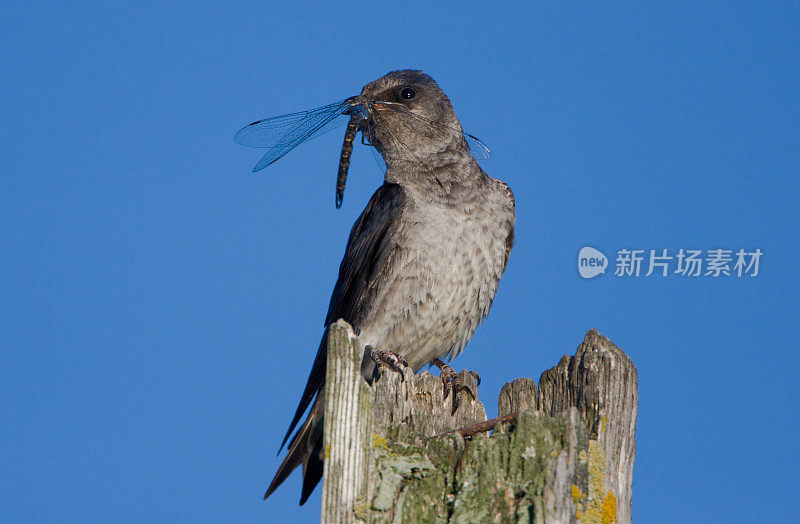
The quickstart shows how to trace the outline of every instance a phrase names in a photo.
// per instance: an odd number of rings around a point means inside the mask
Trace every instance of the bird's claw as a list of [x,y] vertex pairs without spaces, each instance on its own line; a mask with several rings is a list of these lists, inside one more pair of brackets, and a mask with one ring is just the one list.
[[480,376],[476,370],[473,370],[468,372],[475,380],[476,386],[479,386],[481,382],[481,380]]
[[398,373],[403,377],[404,375],[404,368],[410,367],[404,357],[400,355],[387,350],[378,349],[368,344],[365,349],[369,354],[372,360],[376,363],[376,367],[381,372],[386,368],[390,369]]
[[[468,390],[473,398],[477,398],[476,393],[473,389],[471,384],[464,384],[459,373],[456,373],[455,370],[437,358],[431,361],[432,364],[438,367],[441,371],[440,377],[443,383],[444,389],[444,398],[447,399],[452,390],[453,396],[453,400],[452,415],[456,412],[461,403],[463,389]],[[469,374],[475,381],[476,386],[480,384],[480,377],[476,371],[470,371]]]
[[440,377],[444,386],[444,398],[446,399],[449,395],[451,388],[454,394],[459,395],[462,386],[459,374],[454,371],[450,366],[444,365],[441,369]]

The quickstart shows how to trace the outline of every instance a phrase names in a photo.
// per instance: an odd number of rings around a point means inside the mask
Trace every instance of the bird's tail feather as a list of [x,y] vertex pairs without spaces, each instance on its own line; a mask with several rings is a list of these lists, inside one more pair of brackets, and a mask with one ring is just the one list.
[[318,396],[317,400],[312,407],[306,420],[292,439],[286,456],[279,467],[269,487],[264,495],[264,499],[269,497],[299,465],[303,465],[303,482],[300,505],[304,504],[322,477],[323,468],[322,449],[322,415],[324,408],[322,397]]
[[322,386],[326,369],[327,337],[327,328],[321,341],[310,373],[300,401],[290,424],[281,443],[278,453],[280,453],[309,404]]

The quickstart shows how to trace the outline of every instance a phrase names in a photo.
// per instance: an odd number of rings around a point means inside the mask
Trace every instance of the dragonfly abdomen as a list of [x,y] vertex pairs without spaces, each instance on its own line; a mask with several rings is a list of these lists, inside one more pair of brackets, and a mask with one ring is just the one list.
[[354,112],[350,117],[345,134],[341,152],[339,165],[336,184],[336,209],[340,208],[343,200],[343,194],[345,189],[346,181],[353,149],[353,143],[358,130],[358,126],[362,118],[359,112]]

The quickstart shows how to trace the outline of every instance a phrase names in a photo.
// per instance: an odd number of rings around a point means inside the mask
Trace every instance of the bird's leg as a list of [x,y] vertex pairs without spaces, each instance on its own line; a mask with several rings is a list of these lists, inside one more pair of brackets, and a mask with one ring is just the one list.
[[[452,413],[454,414],[460,404],[463,386],[458,374],[453,369],[438,358],[431,360],[431,364],[437,366],[441,371],[440,377],[444,386],[444,399],[448,397],[451,389],[453,393],[453,404]],[[480,385],[480,377],[476,371],[470,371],[469,373],[475,379],[476,385]]]
[[387,350],[378,349],[366,344],[365,349],[376,364],[376,367],[382,371],[383,369],[387,367],[403,376],[403,369],[408,367],[408,364],[404,357],[400,355]]

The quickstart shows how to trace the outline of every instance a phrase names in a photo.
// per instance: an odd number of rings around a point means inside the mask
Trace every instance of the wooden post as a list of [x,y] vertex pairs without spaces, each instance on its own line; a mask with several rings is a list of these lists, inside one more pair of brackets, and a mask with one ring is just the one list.
[[525,377],[504,385],[498,403],[501,420],[491,432],[474,432],[487,426],[484,407],[473,395],[476,390],[472,376],[462,371],[461,378],[467,389],[455,414],[451,414],[452,402],[439,378],[426,372],[416,375],[387,372],[369,388],[360,376],[361,350],[348,325],[339,320],[330,330],[325,415],[325,463],[322,510],[322,522],[595,522],[599,523],[630,522],[631,483],[635,446],[635,426],[637,407],[637,379],[634,364],[621,350],[594,330],[589,331],[573,357],[563,357],[557,366],[543,373],[538,384]]
[[329,332],[326,380],[324,423],[324,448],[325,452],[323,478],[322,507],[322,522],[349,523],[362,516],[354,510],[365,503],[368,478],[371,440],[372,412],[369,396],[370,388],[363,379],[360,369],[361,357],[357,340],[348,324],[341,320],[330,327]]

